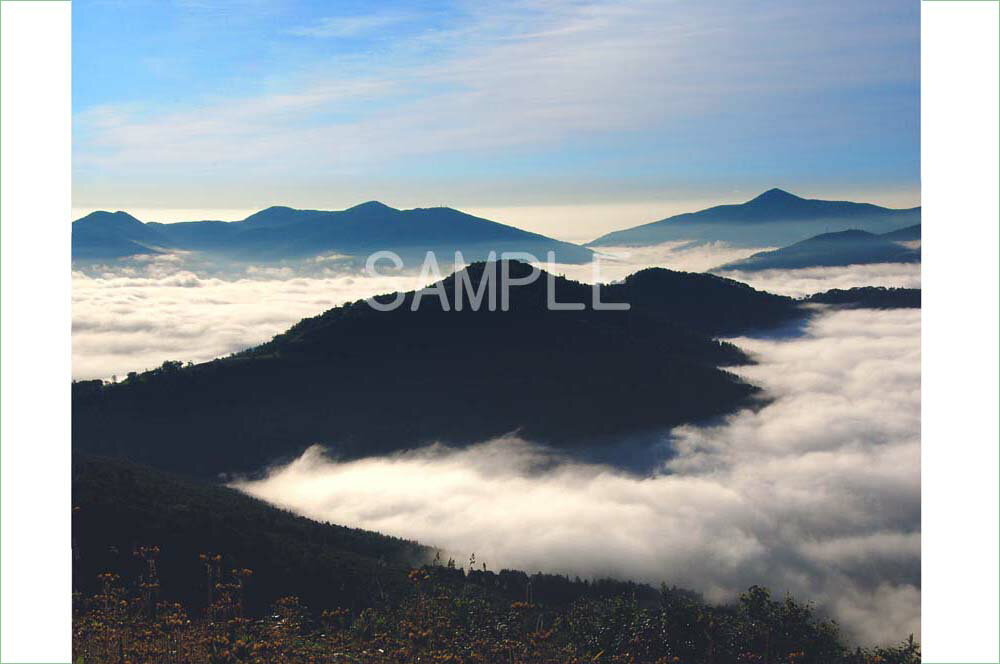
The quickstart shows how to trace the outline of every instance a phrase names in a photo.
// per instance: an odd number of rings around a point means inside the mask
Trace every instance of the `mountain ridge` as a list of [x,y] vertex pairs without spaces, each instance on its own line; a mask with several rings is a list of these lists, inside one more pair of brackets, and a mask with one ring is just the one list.
[[900,209],[887,208],[868,203],[803,198],[777,188],[772,188],[743,203],[719,205],[678,215],[605,234],[586,244],[590,247],[613,246],[646,246],[671,241],[726,242],[735,246],[753,246],[782,245],[801,240],[815,234],[809,232],[810,227],[818,227],[826,232],[854,228],[878,232],[890,231],[919,222],[920,207]]
[[921,258],[920,250],[906,246],[894,238],[911,238],[915,234],[919,238],[919,224],[884,234],[875,234],[864,230],[854,229],[820,234],[779,249],[756,253],[746,258],[721,265],[711,270],[715,272],[742,271],[757,271],[769,269],[799,269],[813,267],[826,267],[888,263],[919,263]]
[[[95,212],[73,222],[73,260],[125,258],[129,255],[174,250],[207,253],[217,258],[246,262],[267,262],[304,260],[333,252],[362,259],[375,251],[393,251],[412,264],[422,260],[427,250],[452,257],[459,250],[467,261],[485,260],[492,253],[529,253],[543,260],[551,250],[560,263],[587,263],[594,255],[590,249],[446,207],[397,209],[377,201],[369,201],[341,210],[305,210],[273,205],[238,221],[191,221],[170,223],[142,222],[126,213]],[[118,214],[126,215],[130,221],[108,222]]]

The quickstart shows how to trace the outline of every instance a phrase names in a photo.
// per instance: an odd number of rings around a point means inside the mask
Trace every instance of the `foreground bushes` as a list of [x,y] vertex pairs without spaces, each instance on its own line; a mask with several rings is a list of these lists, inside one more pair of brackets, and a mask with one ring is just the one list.
[[733,663],[790,664],[915,664],[920,661],[919,646],[911,640],[897,647],[868,650],[846,648],[834,623],[817,618],[811,608],[787,598],[777,602],[764,588],[752,587],[731,606],[710,606],[688,591],[663,587],[655,601],[633,595],[580,600],[554,609],[534,603],[529,583],[523,599],[511,602],[490,586],[503,576],[479,572],[466,574],[452,567],[428,566],[409,572],[410,591],[378,602],[358,612],[333,608],[314,615],[294,597],[281,598],[265,617],[244,616],[242,595],[253,574],[250,570],[220,571],[218,556],[203,556],[209,608],[200,615],[191,615],[180,604],[160,601],[154,548],[142,550],[148,571],[127,589],[115,574],[101,575],[101,590],[90,597],[76,597],[74,616],[74,663],[299,663],[326,662],[579,663],[583,662],[725,664]]

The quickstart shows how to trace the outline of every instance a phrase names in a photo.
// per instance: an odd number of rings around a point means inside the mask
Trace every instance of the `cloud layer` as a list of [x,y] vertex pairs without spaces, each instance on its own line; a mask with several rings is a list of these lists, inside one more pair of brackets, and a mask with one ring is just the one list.
[[204,276],[162,260],[138,269],[132,268],[111,270],[98,274],[73,273],[73,375],[75,379],[108,378],[159,366],[164,360],[207,361],[266,341],[305,317],[314,316],[334,306],[382,293],[413,289],[423,284],[417,276],[407,275],[374,278],[354,272],[328,272],[328,276],[296,277],[292,270],[272,267],[247,268],[242,278]]
[[315,447],[292,464],[272,471],[265,479],[237,484],[243,491],[318,519],[378,530],[440,546],[462,559],[471,552],[494,568],[505,566],[591,576],[610,575],[693,587],[714,600],[725,599],[756,582],[814,600],[863,642],[890,642],[919,632],[920,485],[919,480],[919,311],[835,311],[817,318],[798,340],[737,339],[738,344],[756,354],[760,364],[738,371],[764,388],[775,401],[757,411],[743,411],[710,428],[683,427],[670,434],[677,453],[654,476],[638,477],[603,466],[570,461],[522,439],[502,438],[455,451],[437,446],[389,457],[339,463]]
[[[165,360],[205,361],[264,342],[306,316],[317,315],[328,308],[381,293],[414,289],[426,285],[415,270],[403,274],[374,278],[343,265],[338,256],[319,257],[297,266],[230,266],[208,265],[196,255],[171,254],[138,258],[130,264],[77,271],[73,276],[73,376],[78,379],[103,378],[158,366]],[[760,289],[795,297],[835,288],[870,285],[920,287],[919,264],[880,265],[724,274]],[[621,279],[638,270],[654,266],[690,271],[701,271],[751,254],[760,249],[736,249],[720,243],[690,246],[677,242],[642,248],[602,248],[596,278],[603,282]],[[592,265],[556,265],[552,271],[586,283],[595,281],[595,271]],[[443,273],[454,269],[444,257],[439,264]]]

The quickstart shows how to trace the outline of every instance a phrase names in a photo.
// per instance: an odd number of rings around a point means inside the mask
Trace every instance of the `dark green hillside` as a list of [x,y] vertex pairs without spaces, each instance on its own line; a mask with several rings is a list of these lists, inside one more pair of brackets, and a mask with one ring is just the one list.
[[640,310],[649,312],[665,321],[712,336],[728,336],[771,327],[800,315],[788,298],[756,290],[744,283],[706,273],[680,272],[662,268],[650,268],[629,275],[622,283],[605,287],[606,299],[613,301],[627,301]]
[[903,288],[869,287],[857,287],[849,289],[835,289],[815,294],[805,298],[805,302],[834,305],[843,308],[891,309],[898,308],[921,308],[921,289]]
[[[714,340],[714,335],[777,325],[803,315],[797,302],[714,276],[649,269],[603,291],[603,301],[635,303],[631,311],[596,311],[589,307],[593,290],[587,285],[556,278],[555,300],[588,304],[584,311],[548,311],[545,276],[530,286],[511,288],[510,311],[472,311],[466,297],[463,311],[443,311],[436,295],[424,296],[417,312],[410,309],[416,294],[405,294],[405,304],[392,312],[378,312],[362,301],[304,320],[265,344],[232,357],[189,367],[171,363],[113,386],[88,381],[73,386],[73,444],[77,451],[126,458],[164,469],[208,477],[225,472],[254,472],[273,461],[291,459],[311,444],[322,443],[344,457],[376,455],[437,441],[463,445],[516,431],[533,440],[572,450],[721,415],[749,402],[757,389],[716,368],[748,361],[737,347]],[[441,282],[453,309],[456,280],[454,275]],[[478,287],[487,264],[469,268],[470,283]],[[529,267],[513,262],[514,276]]]

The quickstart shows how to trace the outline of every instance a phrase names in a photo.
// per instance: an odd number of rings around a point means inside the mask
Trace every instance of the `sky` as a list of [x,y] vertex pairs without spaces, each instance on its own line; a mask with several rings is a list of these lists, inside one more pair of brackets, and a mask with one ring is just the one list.
[[337,210],[372,198],[399,207],[446,205],[575,241],[707,205],[746,200],[775,185],[805,196],[869,201],[896,207],[919,205],[919,3],[903,0],[830,2],[789,0],[579,2],[575,0],[532,0],[508,2],[327,2],[248,0],[76,0],[73,12],[74,217],[95,209],[126,209],[145,220],[237,219],[271,204]]

